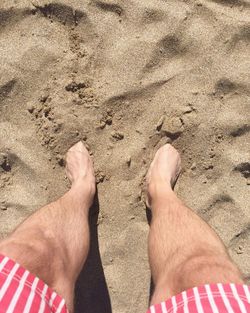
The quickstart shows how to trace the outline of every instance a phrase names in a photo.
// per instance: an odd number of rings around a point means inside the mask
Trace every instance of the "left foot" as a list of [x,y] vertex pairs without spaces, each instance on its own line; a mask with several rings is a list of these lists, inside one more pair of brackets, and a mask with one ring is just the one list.
[[79,186],[89,199],[92,203],[95,193],[96,189],[96,184],[94,172],[93,163],[88,151],[82,142],[80,141],[69,149],[66,156],[66,172],[67,176],[72,183],[72,187]]

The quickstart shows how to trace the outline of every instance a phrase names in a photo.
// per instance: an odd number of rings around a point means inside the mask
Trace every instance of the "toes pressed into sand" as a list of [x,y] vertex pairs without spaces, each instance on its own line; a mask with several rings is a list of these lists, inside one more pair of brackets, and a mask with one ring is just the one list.
[[89,183],[94,184],[95,182],[93,163],[90,156],[88,151],[82,142],[80,141],[74,145],[68,150],[66,158],[66,173],[68,177],[72,183],[84,179],[85,181],[89,181]]
[[[149,198],[153,198],[155,188],[152,186],[161,185],[166,189],[173,188],[178,178],[181,171],[181,159],[179,154],[177,150],[170,144],[166,144],[157,151],[149,169],[146,180],[147,180],[147,190]],[[149,202],[147,200],[147,205]]]
[[88,150],[87,150],[82,141],[80,141],[78,142],[69,149],[68,152],[73,152],[77,151],[80,152],[84,152],[88,154],[89,154]]

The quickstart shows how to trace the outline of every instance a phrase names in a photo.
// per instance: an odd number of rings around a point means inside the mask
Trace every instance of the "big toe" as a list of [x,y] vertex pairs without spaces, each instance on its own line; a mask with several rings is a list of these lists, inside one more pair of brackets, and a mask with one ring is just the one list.
[[80,141],[78,142],[72,146],[69,150],[69,151],[74,152],[74,151],[83,152],[88,152],[88,151],[84,145],[82,141]]
[[171,156],[171,154],[179,154],[177,150],[170,144],[166,144],[160,148],[157,152],[157,154],[162,155],[164,154],[166,156]]
[[158,150],[157,155],[158,159],[163,159],[170,165],[171,163],[172,167],[176,162],[176,166],[180,165],[179,164],[180,159],[180,155],[178,151],[171,145],[170,144],[166,144]]

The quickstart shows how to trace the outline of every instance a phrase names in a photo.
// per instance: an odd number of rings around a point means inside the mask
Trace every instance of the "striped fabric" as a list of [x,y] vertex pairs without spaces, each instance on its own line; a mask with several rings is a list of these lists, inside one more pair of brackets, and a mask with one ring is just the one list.
[[[12,260],[7,257],[0,255],[0,313],[68,313],[64,300],[46,285],[43,281],[36,277]],[[147,313],[250,313],[250,287],[246,285],[224,284],[213,284],[194,288],[183,292],[162,303],[150,307]]]
[[162,303],[150,307],[147,313],[250,313],[250,286],[245,285],[225,284],[213,284],[211,285],[205,285],[200,287],[196,287],[183,292]]
[[0,313],[68,313],[64,300],[52,290],[41,280],[30,273],[14,261],[4,256],[0,255]]

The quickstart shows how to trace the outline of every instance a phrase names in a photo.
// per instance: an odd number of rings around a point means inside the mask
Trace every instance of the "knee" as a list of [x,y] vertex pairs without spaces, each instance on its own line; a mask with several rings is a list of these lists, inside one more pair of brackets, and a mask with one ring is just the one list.
[[5,255],[13,259],[22,265],[25,266],[27,262],[24,260],[32,259],[37,258],[35,259],[41,260],[48,257],[48,248],[45,242],[42,238],[38,238],[32,234],[28,237],[22,232],[18,233],[14,233],[9,237],[3,240],[0,244],[0,252]]
[[237,267],[230,258],[224,251],[219,251],[211,253],[203,252],[191,256],[185,260],[176,268],[175,273],[175,289],[178,289],[178,292],[197,286],[212,283],[242,283],[243,281],[242,276],[240,272]]
[[31,272],[46,282],[48,285],[53,286],[56,280],[60,273],[64,273],[64,267],[65,267],[63,258],[61,256],[61,249],[54,237],[53,234],[47,231],[43,231],[38,229],[33,229],[31,230],[27,230],[15,232],[8,238],[7,238],[0,243],[0,253],[1,253],[11,258],[17,262]]
[[161,275],[156,283],[154,292],[152,297],[151,304],[156,304],[184,291],[191,288],[202,285],[216,283],[243,283],[243,279],[241,274],[236,265],[232,261],[225,251],[216,251],[212,252],[200,250],[197,253],[189,256],[183,256],[182,261],[177,264],[173,264],[167,267],[165,271],[161,273]]

